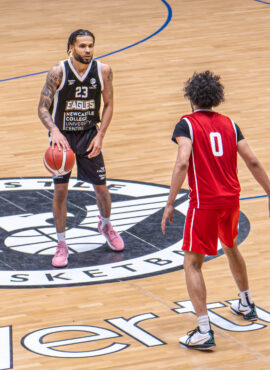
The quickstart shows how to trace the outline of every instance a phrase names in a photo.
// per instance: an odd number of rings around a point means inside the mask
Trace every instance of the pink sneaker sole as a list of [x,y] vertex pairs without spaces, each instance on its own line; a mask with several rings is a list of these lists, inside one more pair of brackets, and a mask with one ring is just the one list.
[[66,267],[68,264],[68,258],[64,261],[54,261],[54,258],[52,261],[52,266],[55,267]]

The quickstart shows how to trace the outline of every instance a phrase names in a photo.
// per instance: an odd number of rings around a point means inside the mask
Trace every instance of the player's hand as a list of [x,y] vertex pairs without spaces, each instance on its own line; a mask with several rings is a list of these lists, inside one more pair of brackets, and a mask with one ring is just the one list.
[[60,130],[56,127],[51,130],[51,144],[53,149],[56,145],[59,151],[61,151],[61,149],[65,150],[69,150],[70,148],[69,144],[67,140],[64,135],[60,132]]
[[171,205],[166,205],[166,207],[165,207],[161,223],[161,228],[164,235],[165,235],[165,232],[167,219],[169,219],[169,222],[172,223],[173,221],[173,206]]
[[100,154],[102,147],[102,143],[103,137],[98,133],[91,142],[87,150],[87,151],[91,152],[88,154],[88,158],[91,158],[96,156]]

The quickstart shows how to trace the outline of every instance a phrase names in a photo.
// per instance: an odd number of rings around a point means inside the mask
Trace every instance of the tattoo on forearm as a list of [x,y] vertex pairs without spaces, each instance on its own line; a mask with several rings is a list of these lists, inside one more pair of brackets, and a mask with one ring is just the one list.
[[57,89],[60,85],[63,77],[63,73],[59,64],[52,69],[48,72],[45,84],[41,92],[41,94],[38,109],[39,117],[45,127],[49,130],[56,126],[55,125],[49,110],[52,104],[55,93]]

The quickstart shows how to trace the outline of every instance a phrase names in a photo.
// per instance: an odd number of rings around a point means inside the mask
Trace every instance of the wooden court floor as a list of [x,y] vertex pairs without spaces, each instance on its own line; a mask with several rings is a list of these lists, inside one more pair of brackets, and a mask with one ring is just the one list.
[[[167,194],[171,173],[176,155],[176,147],[170,140],[172,131],[180,116],[190,110],[188,102],[182,96],[183,83],[196,71],[210,70],[221,75],[226,90],[226,100],[219,111],[230,116],[241,128],[250,145],[269,173],[270,109],[269,29],[270,19],[270,1],[242,0],[141,0],[133,1],[119,0],[35,1],[1,0],[0,118],[1,122],[0,151],[1,164],[0,197],[1,248],[0,261],[1,312],[0,317],[0,369],[114,369],[142,370],[163,369],[270,369],[270,281],[269,220],[266,199],[262,190],[239,159],[239,178],[242,186],[241,201],[243,240],[240,247],[247,264],[252,294],[259,311],[260,320],[250,325],[228,311],[229,300],[237,299],[237,291],[223,255],[204,264],[204,275],[207,283],[209,308],[217,345],[215,352],[205,353],[185,350],[178,345],[178,338],[196,326],[196,320],[189,303],[182,269],[161,269],[162,264],[170,266],[167,257],[152,261],[163,273],[128,279],[120,277],[132,272],[128,262],[120,269],[124,274],[108,282],[104,278],[97,284],[69,284],[68,271],[56,271],[42,262],[51,260],[45,256],[31,256],[23,244],[29,230],[24,228],[23,219],[37,215],[42,204],[48,219],[52,188],[38,190],[43,198],[39,201],[31,192],[31,185],[49,176],[42,164],[43,154],[48,145],[47,133],[37,118],[37,106],[46,71],[57,62],[66,58],[66,42],[70,33],[77,28],[90,29],[96,36],[95,56],[112,67],[114,75],[115,109],[113,119],[104,142],[104,151],[108,178],[120,180],[110,182],[115,201],[130,201],[139,197],[145,183],[159,185],[163,197]],[[125,231],[127,252],[134,260],[137,252],[142,256],[143,240],[149,236],[163,247],[168,241],[177,239],[177,221],[170,229],[165,242],[159,229],[160,211],[150,224],[145,216],[135,245],[129,231]],[[89,267],[84,262],[85,276],[98,279],[103,263],[123,263],[103,246],[104,253],[98,265]],[[131,199],[116,195],[122,181],[129,184],[141,183],[132,187]],[[81,198],[88,198],[83,188],[84,194],[72,192],[71,206],[80,209]],[[34,288],[28,287],[26,283],[30,269],[36,277]],[[48,283],[45,287],[38,272],[45,269]],[[15,240],[23,247],[15,252],[11,250]],[[14,267],[15,262],[24,264],[26,271]],[[74,264],[80,253],[71,257]],[[151,194],[147,195],[161,197],[158,191]],[[54,286],[52,280],[63,282]],[[26,179],[28,191],[22,185]]]

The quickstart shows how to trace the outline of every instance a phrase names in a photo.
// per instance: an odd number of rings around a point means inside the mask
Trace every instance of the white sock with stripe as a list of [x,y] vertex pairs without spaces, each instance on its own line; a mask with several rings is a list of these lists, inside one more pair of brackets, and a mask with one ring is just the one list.
[[245,291],[240,291],[241,304],[245,306],[249,306],[248,305],[253,303],[253,302],[250,291],[249,289]]
[[106,218],[102,216],[100,216],[102,224],[101,225],[102,228],[106,227],[104,226],[110,223],[110,218]]
[[209,316],[207,315],[202,315],[204,316],[199,316],[197,319],[199,326],[200,332],[202,333],[206,333],[211,329],[209,320]]
[[58,242],[62,242],[61,241],[65,242],[65,232],[61,232],[63,233],[57,233],[57,236]]

